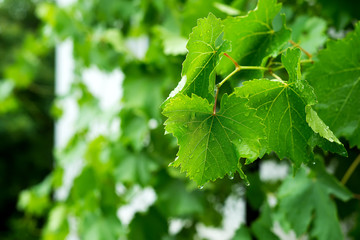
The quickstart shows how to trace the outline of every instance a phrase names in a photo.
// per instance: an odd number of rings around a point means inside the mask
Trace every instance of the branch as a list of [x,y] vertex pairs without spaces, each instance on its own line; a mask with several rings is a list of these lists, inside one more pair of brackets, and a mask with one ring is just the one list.
[[360,154],[359,154],[350,166],[343,177],[341,181],[341,182],[344,186],[346,184],[348,180],[351,176],[356,168],[360,163]]

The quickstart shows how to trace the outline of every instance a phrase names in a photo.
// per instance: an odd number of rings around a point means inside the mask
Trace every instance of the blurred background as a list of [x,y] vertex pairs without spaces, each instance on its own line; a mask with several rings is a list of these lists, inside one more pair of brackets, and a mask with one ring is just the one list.
[[[210,11],[220,18],[245,14],[256,6],[257,0],[74,0],[70,1],[20,0],[0,0],[0,239],[91,239],[229,239],[244,234],[238,227],[254,222],[260,215],[259,208],[276,190],[290,171],[288,161],[279,162],[276,156],[268,155],[261,165],[257,161],[246,169],[251,185],[247,188],[237,175],[211,183],[200,189],[177,169],[169,168],[168,164],[174,160],[178,149],[176,141],[172,136],[164,135],[163,122],[160,106],[180,80],[182,63],[185,58],[187,39],[198,18],[206,17]],[[288,25],[293,28],[293,40],[302,43],[302,47],[313,53],[324,46],[329,36],[334,39],[343,38],[360,18],[359,1],[315,0],[282,1]],[[325,156],[326,163],[332,164],[334,176],[341,178],[351,162],[330,154]],[[339,201],[341,219],[359,218],[350,214],[359,210],[358,202],[351,202],[345,206]],[[351,190],[360,192],[358,184],[360,173],[358,169],[347,185]],[[352,236],[359,236],[359,228],[345,224],[344,230]],[[347,148],[351,160],[360,150]],[[278,233],[285,239],[296,239],[292,234]]]

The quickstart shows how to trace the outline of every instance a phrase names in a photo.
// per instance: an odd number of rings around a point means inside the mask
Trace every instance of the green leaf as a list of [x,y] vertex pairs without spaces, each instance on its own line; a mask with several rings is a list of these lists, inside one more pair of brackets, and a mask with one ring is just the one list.
[[187,37],[192,31],[193,27],[197,24],[198,19],[203,18],[207,16],[211,13],[218,17],[223,19],[228,15],[226,14],[216,7],[216,3],[222,2],[222,0],[191,0],[185,2],[183,11],[181,15],[181,29],[182,35]]
[[326,124],[320,119],[317,113],[313,110],[311,106],[307,105],[305,111],[306,109],[306,115],[307,113],[306,119],[312,129],[322,137],[325,138],[331,142],[335,142],[336,143],[341,144],[341,143],[336,137]]
[[79,222],[79,226],[80,238],[83,239],[96,240],[123,239],[124,237],[124,229],[116,215],[114,211],[109,214],[102,214],[98,212],[94,213],[90,212],[85,212],[84,215]]
[[186,47],[187,41],[187,39],[183,37],[179,34],[175,33],[168,29],[160,26],[156,28],[156,32],[159,34],[162,41],[163,42],[164,52],[167,55],[182,55],[187,53]]
[[116,166],[114,173],[116,177],[117,182],[122,183],[128,183],[132,184],[137,183],[143,186],[148,185],[152,176],[152,174],[158,167],[156,163],[147,155],[143,153],[132,154],[132,153],[126,151],[120,155],[123,155],[119,162]]
[[269,205],[265,202],[261,208],[261,215],[257,220],[252,223],[251,228],[252,231],[258,240],[279,240],[279,238],[272,232],[273,222],[271,215],[271,209]]
[[187,190],[185,185],[183,181],[176,180],[172,180],[168,179],[161,188],[157,189],[158,197],[156,204],[159,209],[163,214],[164,216],[171,217],[185,217],[190,216],[196,214],[203,214],[205,209],[205,205],[204,198],[199,191],[191,191]]
[[155,207],[151,207],[147,213],[137,213],[131,223],[129,227],[130,231],[127,239],[132,240],[147,240],[163,239],[164,236],[168,234],[168,225],[167,220]]
[[267,148],[268,152],[275,151],[281,159],[287,157],[291,159],[297,167],[313,158],[313,155],[307,143],[312,134],[312,130],[306,123],[305,104],[302,97],[299,95],[299,91],[294,84],[288,84],[273,80],[261,79],[245,82],[243,87],[236,89],[236,94],[249,97],[249,105],[257,109],[258,116],[262,118],[266,127],[267,143]]
[[359,65],[360,61],[360,24],[357,24],[355,31],[348,34],[346,38],[338,41],[331,41],[327,44],[327,48],[319,53],[318,59],[308,73],[307,78],[313,87],[318,99],[318,103],[315,108],[319,115],[332,130],[337,137],[343,137],[347,138],[352,146],[357,145],[360,149],[360,137],[359,133],[360,123],[360,94],[360,69]]
[[[297,43],[310,54],[315,54],[319,48],[323,46],[327,39],[326,30],[327,28],[325,20],[318,17],[311,17],[304,15],[296,18],[294,23],[291,25],[292,33],[292,40]],[[306,57],[304,53],[302,57]]]
[[125,108],[120,111],[121,123],[121,127],[122,131],[121,140],[125,146],[130,144],[134,150],[139,152],[144,147],[147,136],[148,137],[150,129],[149,130],[148,121],[144,112],[139,109],[130,108]]
[[[260,66],[264,65],[269,57],[278,54],[284,44],[290,39],[291,31],[287,29],[284,23],[279,28],[274,26],[273,23],[276,15],[280,12],[281,4],[278,4],[276,0],[259,0],[257,7],[254,11],[250,11],[247,16],[232,17],[225,19],[224,22],[225,31],[224,38],[232,42],[232,48],[231,57],[237,61],[240,65],[253,66]],[[223,58],[220,63],[219,68],[219,72],[225,76],[233,70],[233,64],[227,59]],[[257,78],[262,77],[262,73],[260,71],[256,71],[252,76]],[[283,23],[285,20],[283,17]]]
[[242,98],[237,97],[233,94],[229,96],[225,94],[221,101],[220,111],[213,115],[213,107],[207,100],[194,95],[190,97],[180,94],[176,98],[172,99],[166,106],[162,113],[169,118],[165,123],[165,129],[176,137],[180,146],[177,159],[171,164],[176,167],[181,166],[181,170],[187,172],[188,176],[196,181],[198,185],[202,185],[208,181],[223,177],[226,174],[232,174],[237,170],[240,157],[248,158],[248,162],[256,159],[259,154],[260,148],[259,139],[263,137],[263,125],[259,122],[262,120],[255,116],[255,110],[247,108],[247,100]]
[[291,177],[287,178],[280,188],[278,195],[279,201],[279,213],[291,226],[295,233],[299,236],[306,232],[312,222],[311,230],[310,233],[312,237],[321,240],[338,240],[343,239],[335,205],[329,194],[333,192],[316,179],[308,176],[302,168],[297,174],[295,178]]
[[45,226],[42,233],[42,238],[46,240],[59,240],[64,239],[68,236],[69,232],[69,224],[67,220],[67,216],[68,210],[66,205],[64,204],[59,204],[55,206],[54,206],[49,213],[49,215]]
[[256,108],[258,116],[263,119],[265,125],[268,144],[268,152],[275,151],[280,158],[290,158],[294,163],[296,168],[314,158],[312,151],[313,145],[309,143],[315,133],[320,133],[321,136],[326,138],[331,142],[335,141],[341,144],[338,139],[333,136],[327,126],[317,116],[315,112],[310,111],[306,113],[305,108],[315,104],[316,100],[312,87],[304,80],[301,80],[300,63],[300,49],[289,49],[281,56],[281,60],[289,75],[289,80],[285,82],[278,80],[271,80],[263,79],[244,82],[244,86],[236,89],[236,94],[243,97],[248,97],[250,107]]
[[51,204],[51,190],[53,178],[50,174],[45,180],[37,185],[32,187],[31,189],[24,190],[20,192],[19,199],[17,205],[19,209],[23,210],[29,214],[33,214],[35,216],[41,216],[50,208]]
[[223,34],[223,26],[220,19],[217,19],[214,15],[210,13],[207,18],[199,19],[197,27],[195,27],[189,37],[189,40],[187,44],[188,53],[186,59],[183,64],[182,77],[186,77],[186,84],[180,92],[189,96],[193,93],[210,101],[208,102],[213,102],[214,98],[215,76],[216,78],[215,69],[218,62],[219,54],[225,51],[230,51],[230,42],[222,40]]
[[310,165],[312,170],[316,173],[316,176],[318,183],[327,188],[328,192],[335,195],[337,197],[343,201],[347,201],[353,198],[353,194],[341,183],[339,181],[336,177],[331,174],[327,172],[323,161],[316,161],[315,164]]
[[244,225],[241,225],[239,229],[236,231],[235,236],[231,239],[234,240],[250,240],[252,239],[249,231]]
[[320,118],[317,113],[313,110],[311,106],[307,105],[305,109],[306,113],[306,120],[314,132],[319,134],[315,134],[310,141],[310,144],[314,146],[317,145],[327,151],[330,151],[336,153],[343,156],[347,156],[347,152],[344,146],[343,145],[337,138],[329,128]]

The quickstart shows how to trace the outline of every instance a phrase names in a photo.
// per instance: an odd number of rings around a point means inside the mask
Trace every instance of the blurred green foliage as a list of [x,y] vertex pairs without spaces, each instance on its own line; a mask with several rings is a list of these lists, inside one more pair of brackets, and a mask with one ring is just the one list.
[[[167,166],[175,158],[177,147],[176,140],[164,133],[160,105],[180,80],[182,63],[186,55],[185,43],[198,18],[206,17],[210,12],[223,19],[230,15],[244,15],[256,6],[257,1],[251,0],[79,0],[68,7],[59,7],[51,1],[3,0],[0,4],[0,137],[0,212],[4,213],[0,225],[0,239],[64,239],[70,234],[86,240],[136,239],[193,239],[197,237],[198,223],[220,228],[222,221],[222,208],[230,195],[246,187],[237,175],[233,180],[225,178],[208,184],[201,190],[182,173]],[[352,22],[358,20],[357,1],[314,1],[285,1],[282,10],[286,15],[288,26],[293,27],[293,39],[314,54],[323,47],[327,37],[327,28],[332,27],[341,32],[353,29]],[[272,229],[275,219],[291,229],[293,222],[284,222],[282,206],[297,207],[292,200],[288,200],[281,194],[292,189],[293,178],[282,181],[271,182],[260,180],[258,164],[246,167],[251,184],[246,193],[239,194],[247,200],[247,223],[239,228],[234,239],[278,239]],[[308,168],[308,174],[298,175],[308,188],[324,171],[323,163],[328,167],[335,166],[334,179],[328,175],[322,179],[328,184],[316,184],[317,188],[326,187],[318,193],[326,197],[330,203],[324,207],[332,208],[335,203],[340,220],[355,219],[350,225],[349,235],[359,239],[360,213],[359,201],[353,199],[345,203],[328,196],[328,188],[337,184],[359,152],[356,148],[347,148],[349,155],[348,159],[317,150],[321,170]],[[102,109],[97,98],[84,82],[82,72],[93,65],[107,73],[120,68],[125,75],[122,100],[114,108]],[[74,42],[75,81],[66,96],[54,96],[54,47],[66,38]],[[68,109],[62,109],[65,99],[75,100],[79,112],[74,134],[65,147],[53,150],[54,118],[50,114],[59,115]],[[154,204],[143,212],[137,212],[129,225],[122,223],[117,216],[118,209],[130,203],[139,190],[147,187],[153,188],[157,197]],[[63,199],[57,199],[54,193],[65,183],[66,167],[81,160],[81,169],[71,184],[68,195]],[[129,47],[129,43],[142,37],[148,39],[149,47],[144,56],[139,56]],[[103,122],[108,130],[114,121],[120,130],[110,130],[94,136],[92,129],[94,121]],[[360,193],[359,182],[360,172],[358,168],[347,185],[352,192]],[[178,233],[170,234],[168,229],[172,219],[182,219],[185,223]],[[269,206],[266,199],[279,193],[280,206]],[[276,159],[276,156],[270,155],[261,160]],[[24,214],[15,209],[16,204]]]
[[[41,22],[34,14],[36,6],[31,0],[6,0],[0,2],[0,140],[0,190],[0,211],[2,215],[0,222],[0,239],[37,239],[40,233],[39,222],[23,214],[16,210],[16,201],[21,190],[31,187],[43,179],[51,171],[53,163],[53,120],[50,114],[50,110],[54,97],[53,91],[54,81],[54,49],[44,41],[40,30]],[[43,211],[39,209],[50,207],[50,199],[45,195],[42,201],[30,203],[37,217]],[[28,193],[27,197],[31,199],[31,194],[42,194],[38,187],[34,193]],[[43,221],[43,217],[38,220]]]

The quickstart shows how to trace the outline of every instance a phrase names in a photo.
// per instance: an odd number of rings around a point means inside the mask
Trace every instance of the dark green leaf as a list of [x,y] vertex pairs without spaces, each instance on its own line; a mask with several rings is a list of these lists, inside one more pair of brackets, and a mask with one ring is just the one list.
[[319,115],[338,137],[345,137],[349,140],[351,140],[350,144],[359,146],[360,138],[358,133],[360,126],[360,96],[360,48],[360,24],[357,24],[355,31],[348,34],[346,38],[338,41],[331,41],[327,44],[327,48],[319,53],[318,59],[308,73],[307,78],[314,89],[319,103],[315,106]]

